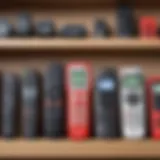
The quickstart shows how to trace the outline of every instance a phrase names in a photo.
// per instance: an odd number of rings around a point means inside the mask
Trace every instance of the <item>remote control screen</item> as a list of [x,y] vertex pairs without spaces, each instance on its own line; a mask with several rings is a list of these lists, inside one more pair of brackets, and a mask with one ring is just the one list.
[[99,90],[106,91],[113,91],[115,88],[115,84],[113,79],[107,78],[109,79],[103,79],[99,81],[98,86]]
[[124,87],[131,88],[139,88],[141,86],[142,82],[142,78],[138,76],[133,75],[133,77],[131,74],[130,76],[126,76],[123,80],[123,82],[122,82]]
[[154,94],[154,104],[156,105],[154,105],[156,109],[160,109],[160,84],[155,84],[152,86],[152,90]]
[[74,68],[71,72],[71,86],[74,88],[86,88],[87,86],[87,81],[88,77],[87,79],[87,74],[85,70],[83,69],[75,69],[74,71]]

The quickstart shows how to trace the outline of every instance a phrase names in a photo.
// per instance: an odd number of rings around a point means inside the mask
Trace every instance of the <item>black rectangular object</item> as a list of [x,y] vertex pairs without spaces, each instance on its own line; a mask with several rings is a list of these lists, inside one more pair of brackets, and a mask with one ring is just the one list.
[[95,88],[94,107],[94,133],[96,137],[111,138],[117,137],[119,135],[118,120],[118,79],[116,71],[113,69],[107,69],[103,71],[97,79],[96,81]]
[[16,75],[9,73],[5,73],[2,78],[2,136],[10,138],[9,137],[17,136],[16,135],[17,127],[18,125],[16,124],[17,120],[16,122],[17,115],[16,117],[18,110],[18,89],[19,91],[18,83],[18,79]]
[[51,21],[53,20],[42,20],[44,21],[40,21],[36,23],[35,30],[37,36],[45,37],[49,37],[57,35],[56,34],[56,25]]
[[69,24],[67,25],[62,27],[60,31],[59,35],[63,37],[73,38],[77,38],[75,37],[80,38],[86,37],[88,33],[87,34],[87,30],[83,25],[73,24]]
[[22,132],[24,137],[34,137],[38,135],[38,126],[40,107],[40,89],[39,76],[37,72],[33,70],[26,70],[28,71],[24,71],[24,73],[22,77]]
[[126,5],[119,5],[117,11],[117,31],[119,36],[122,37],[130,37],[135,36],[137,31],[137,27],[136,24],[137,26],[135,19],[132,8],[130,6]]
[[64,108],[63,104],[64,98],[64,75],[63,66],[59,64],[51,64],[46,71],[44,75],[44,117],[43,122],[44,136],[49,137],[60,137],[63,135],[64,127]]
[[101,19],[97,19],[95,22],[94,27],[94,36],[97,37],[109,37],[111,35],[111,31],[109,26],[105,21]]

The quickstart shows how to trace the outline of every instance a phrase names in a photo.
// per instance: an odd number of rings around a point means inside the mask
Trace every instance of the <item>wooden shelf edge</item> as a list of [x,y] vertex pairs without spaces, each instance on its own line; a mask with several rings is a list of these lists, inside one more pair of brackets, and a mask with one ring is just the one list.
[[109,141],[103,140],[94,140],[78,142],[77,141],[61,140],[33,140],[31,141],[27,140],[20,139],[16,140],[10,140],[6,141],[4,140],[0,140],[0,157],[7,158],[23,158],[21,157],[30,158],[64,158],[76,158],[74,157],[83,158],[125,158],[123,157],[132,158],[138,158],[145,157],[149,158],[160,157],[160,151],[159,153],[160,143],[158,142],[149,140],[139,141],[128,141],[118,140],[114,141],[108,140]]
[[35,38],[28,38],[24,39],[16,38],[12,38],[10,39],[0,39],[0,49],[10,50],[17,49],[25,49],[25,50],[29,49],[33,50],[48,49],[57,49],[61,50],[66,49],[91,49],[114,49],[112,50],[121,49],[160,49],[160,40],[154,39],[145,40],[145,39],[99,39],[93,39],[89,38],[85,39],[59,39],[55,38],[51,39]]

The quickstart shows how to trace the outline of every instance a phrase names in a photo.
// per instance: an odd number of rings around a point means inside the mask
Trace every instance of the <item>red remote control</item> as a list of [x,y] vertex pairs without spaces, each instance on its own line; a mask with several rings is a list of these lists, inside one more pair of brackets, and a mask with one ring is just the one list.
[[144,37],[148,38],[153,37],[157,37],[158,24],[157,23],[156,19],[153,17],[141,17],[140,20],[139,28],[140,30],[140,36],[146,38]]
[[151,136],[156,139],[160,139],[160,76],[158,77],[153,77],[149,78],[147,83],[149,84],[147,84],[148,90],[148,96],[149,112],[151,132]]
[[90,105],[91,85],[91,74],[90,65],[86,63],[80,62],[76,62],[74,63],[69,63],[66,67],[66,85],[67,105],[67,134],[69,138],[76,139],[84,139],[90,136]]

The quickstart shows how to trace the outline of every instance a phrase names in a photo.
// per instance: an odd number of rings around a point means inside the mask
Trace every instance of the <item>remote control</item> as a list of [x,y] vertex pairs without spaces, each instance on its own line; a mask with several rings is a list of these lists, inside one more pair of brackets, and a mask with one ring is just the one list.
[[159,36],[157,35],[158,27],[158,23],[155,17],[141,17],[140,20],[139,28],[140,30],[140,36],[144,38],[144,37],[146,38],[155,37]]
[[147,87],[148,97],[149,111],[150,129],[151,137],[155,139],[160,139],[160,78],[159,76],[155,76],[153,77],[149,77],[147,80]]
[[126,5],[121,5],[118,7],[117,16],[117,23],[118,35],[121,37],[131,37],[135,35],[136,33],[136,26],[134,17],[133,13],[132,8]]
[[65,37],[86,37],[87,36],[87,32],[86,28],[82,25],[74,24],[70,24],[65,26],[60,30],[60,36]]
[[15,34],[19,36],[25,36],[23,37],[27,36],[31,36],[33,33],[33,24],[31,16],[27,13],[20,13],[17,18],[16,22],[15,23]]
[[40,106],[39,102],[40,90],[38,73],[36,71],[32,70],[26,70],[22,76],[22,128],[23,136],[26,137],[34,137],[38,135],[38,122]]
[[118,97],[118,77],[115,69],[109,68],[110,69],[105,69],[98,77],[96,81],[95,87],[94,106],[94,113],[95,135],[96,137],[105,138],[114,138],[118,136],[119,135],[118,122]]
[[47,137],[54,137],[54,138],[63,136],[64,126],[64,105],[63,100],[64,102],[64,76],[63,65],[54,63],[49,66],[44,75],[44,124],[44,135]]
[[104,20],[99,19],[95,21],[94,28],[94,36],[99,37],[106,37],[110,35],[110,28],[109,27]]
[[139,67],[132,67],[128,68],[121,68],[120,73],[120,103],[121,123],[121,127],[122,135],[127,138],[132,139],[139,139],[145,137],[147,132],[146,127],[146,112],[145,93],[145,85],[143,73]]
[[56,29],[55,24],[52,24],[54,23],[50,20],[43,20],[45,21],[41,21],[36,24],[36,35],[44,37],[43,36],[45,37],[54,36],[56,35]]
[[80,62],[72,62],[67,64],[66,69],[66,85],[67,105],[67,136],[72,139],[79,140],[88,138],[90,135],[91,125],[90,121],[91,115],[90,108],[91,88],[91,79],[92,81],[90,66],[88,63]]
[[9,137],[17,136],[16,135],[16,129],[17,125],[16,122],[16,118],[18,106],[18,81],[17,76],[11,73],[5,73],[2,78],[2,136],[10,138]]
[[13,26],[9,23],[7,19],[0,19],[0,38],[3,37],[9,37],[13,35]]

